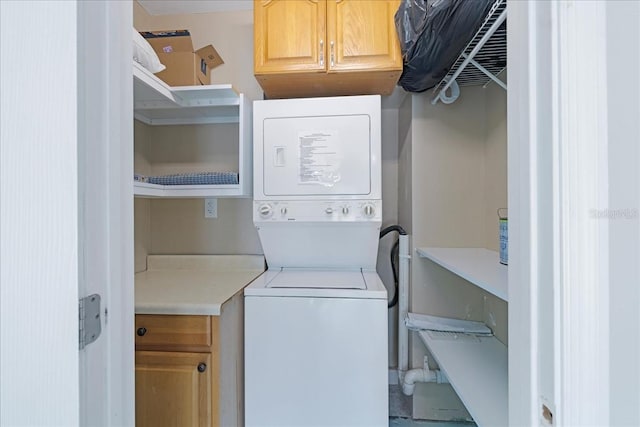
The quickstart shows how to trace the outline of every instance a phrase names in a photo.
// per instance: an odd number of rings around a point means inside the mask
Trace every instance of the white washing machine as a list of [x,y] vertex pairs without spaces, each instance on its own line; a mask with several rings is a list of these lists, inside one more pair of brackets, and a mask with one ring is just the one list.
[[246,426],[388,426],[387,292],[375,270],[381,219],[380,96],[344,97],[261,101],[254,102],[254,218],[269,269],[245,289],[245,422]]

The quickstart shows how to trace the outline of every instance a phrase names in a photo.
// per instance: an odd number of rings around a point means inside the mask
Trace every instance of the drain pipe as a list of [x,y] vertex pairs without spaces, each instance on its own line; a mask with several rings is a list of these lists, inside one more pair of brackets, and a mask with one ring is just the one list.
[[402,390],[405,395],[410,396],[413,394],[416,382],[434,382],[440,384],[449,382],[445,374],[438,370],[433,370],[429,369],[427,356],[425,355],[424,360],[423,368],[419,369],[413,369],[406,372],[403,378],[402,385]]
[[410,258],[409,249],[409,235],[399,235],[399,263],[398,286],[398,377],[404,394],[408,396],[413,394],[416,382],[426,382],[447,383],[449,382],[445,375],[439,370],[430,370],[428,366],[428,359],[426,355],[424,358],[423,368],[409,370],[409,355],[408,351],[409,341],[409,331],[405,322],[408,316],[409,294],[409,262]]
[[408,369],[409,364],[408,343],[409,339],[408,330],[405,323],[408,313],[409,289],[409,261],[410,257],[409,250],[409,235],[399,235],[399,263],[398,286],[398,292],[399,296],[398,301],[398,377],[401,384],[403,383],[404,376]]

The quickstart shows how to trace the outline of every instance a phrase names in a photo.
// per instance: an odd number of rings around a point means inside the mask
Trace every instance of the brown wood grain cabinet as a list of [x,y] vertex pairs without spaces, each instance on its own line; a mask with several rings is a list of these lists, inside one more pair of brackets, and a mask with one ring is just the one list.
[[400,0],[254,0],[254,73],[268,98],[366,94],[378,94],[387,95],[392,92],[402,71],[402,58],[394,21],[394,16]]
[[210,353],[171,352],[166,351],[136,351],[136,426],[211,426],[217,408],[212,408],[212,385],[217,382],[213,374],[212,357]]
[[135,346],[136,427],[194,426],[201,427],[243,425],[243,406],[242,293],[240,292],[222,305],[220,315],[175,315],[137,314],[135,322]]

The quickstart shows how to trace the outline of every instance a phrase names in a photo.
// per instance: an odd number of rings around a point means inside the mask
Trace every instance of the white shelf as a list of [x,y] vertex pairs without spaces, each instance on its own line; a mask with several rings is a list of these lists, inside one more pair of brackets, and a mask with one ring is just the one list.
[[149,125],[182,125],[232,123],[238,123],[238,141],[232,143],[238,146],[238,159],[237,170],[240,184],[224,185],[176,185],[166,186],[134,181],[134,193],[136,197],[190,198],[249,197],[252,192],[252,118],[251,112],[252,104],[243,94],[237,93],[230,84],[215,85],[171,87],[136,62],[133,63],[134,107],[134,118]]
[[430,351],[440,368],[446,375],[454,389],[478,426],[483,427],[508,426],[508,356],[507,347],[494,337],[481,337],[447,332],[419,331],[419,336]]
[[146,198],[206,198],[229,197],[242,197],[240,184],[223,185],[162,185],[139,182],[134,182],[134,196]]
[[417,248],[416,250],[419,256],[429,259],[459,276],[492,294],[508,302],[508,271],[506,266],[499,263],[499,253],[482,248]]
[[133,61],[134,105],[134,118],[150,125],[204,124],[213,123],[237,123],[240,118],[240,95],[228,84],[221,85],[189,86],[171,87],[137,63]]

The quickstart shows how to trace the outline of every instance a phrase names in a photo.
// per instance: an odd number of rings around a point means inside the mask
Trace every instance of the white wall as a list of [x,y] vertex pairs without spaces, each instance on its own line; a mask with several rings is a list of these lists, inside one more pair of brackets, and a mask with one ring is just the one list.
[[608,104],[609,208],[621,212],[620,217],[613,216],[609,219],[610,323],[610,392],[608,396],[610,408],[610,426],[640,426],[640,345],[640,222],[640,84],[638,78],[640,74],[640,2],[614,1],[607,4],[607,50]]
[[[382,229],[389,226],[398,224],[398,113],[398,109],[382,109],[382,197],[383,201],[382,224]],[[397,232],[391,232],[380,240],[377,263],[377,270],[380,276],[388,290],[388,297],[390,301],[396,293],[390,261],[390,251],[398,236]],[[389,338],[389,367],[397,366],[397,304],[388,311]]]
[[398,216],[399,220],[409,235],[412,235],[412,214],[413,210],[412,205],[412,165],[411,161],[412,153],[412,96],[407,96],[404,100],[399,109],[398,116]]
[[[146,263],[144,258],[148,254],[261,254],[262,250],[251,217],[252,199],[218,199],[218,219],[204,219],[204,199],[159,200],[147,200],[137,199],[135,204],[136,256],[136,271],[144,270]],[[134,27],[140,31],[187,29],[191,32],[194,49],[211,43],[226,62],[212,71],[212,84],[224,83],[233,85],[235,89],[253,100],[262,99],[262,92],[253,75],[253,20],[252,11],[150,16],[138,3],[133,1]],[[237,124],[187,126],[148,126],[135,122],[136,172],[141,173],[178,173],[204,167],[214,170],[231,171],[237,158],[237,152],[233,150],[237,140]]]
[[257,100],[262,98],[262,90],[253,75],[253,15],[252,10],[248,10],[229,12],[152,16],[147,13],[137,2],[133,0],[134,27],[139,31],[186,29],[190,31],[193,43],[195,49],[211,44],[215,47],[225,63],[213,70],[211,84],[231,84],[238,90],[246,94],[249,99]]
[[[413,246],[482,247],[497,250],[498,234],[498,217],[496,211],[498,207],[506,207],[506,97],[502,88],[464,88],[459,100],[450,105],[430,103],[430,94],[421,94],[413,96],[412,149],[411,165],[413,191],[412,196]],[[414,257],[412,264],[412,309],[426,310],[429,314],[483,320],[483,291],[428,261]],[[506,343],[506,328],[497,335]],[[420,363],[420,355],[413,362]],[[447,286],[440,284],[444,280]]]
[[[146,267],[146,254],[261,254],[262,250],[252,219],[252,199],[218,199],[218,219],[204,219],[203,199],[135,199],[135,237],[136,271],[143,271]],[[262,91],[253,75],[253,11],[224,12],[183,15],[151,16],[137,3],[133,2],[134,25],[139,31],[177,29],[190,29],[195,48],[208,44],[213,44],[226,63],[212,71],[212,83],[230,83],[238,90],[254,100],[262,99]],[[195,164],[224,168],[236,161],[233,152],[223,148],[230,145],[236,125],[166,126],[153,127],[135,122],[135,168],[138,173],[178,173],[191,169]],[[383,227],[398,223],[398,109],[389,108],[382,111],[382,165]],[[389,291],[389,299],[394,295],[393,278],[389,261],[389,252],[397,234],[392,232],[379,244],[378,271]],[[389,310],[389,364],[395,366],[397,318],[395,310]]]
[[[499,252],[498,219],[496,207],[507,208],[507,137],[507,104],[506,100],[507,92],[496,84],[490,84],[485,90],[485,101],[486,123],[484,163],[485,161],[484,194],[484,247]],[[507,77],[505,70],[499,77],[505,82]]]
[[[411,223],[412,248],[429,246],[456,247],[483,247],[498,251],[498,222],[497,209],[507,207],[506,93],[500,88],[491,85],[487,88],[473,87],[462,88],[461,97],[453,104],[431,104],[432,93],[413,94],[411,102],[411,123],[406,123],[406,105],[400,109],[399,178],[399,217]],[[498,339],[507,344],[507,303],[495,297],[426,259],[419,258],[414,251],[411,262],[411,290],[410,311],[439,316],[485,321],[494,320],[490,325]],[[462,405],[448,385],[418,384],[414,396],[414,417],[447,420],[468,416]],[[415,335],[411,334],[411,367],[420,367],[426,351],[423,344]]]

